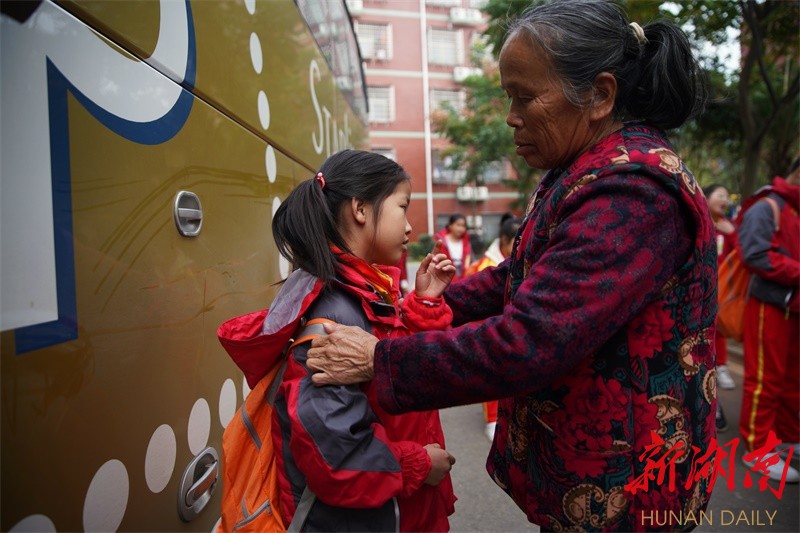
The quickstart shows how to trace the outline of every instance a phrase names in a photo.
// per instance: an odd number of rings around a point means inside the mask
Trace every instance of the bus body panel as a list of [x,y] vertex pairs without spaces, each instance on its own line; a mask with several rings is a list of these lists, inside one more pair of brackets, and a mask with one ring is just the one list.
[[[139,60],[155,56],[163,36],[155,30],[164,15],[159,2],[82,2],[57,5],[45,0],[25,22],[2,15],[2,147],[1,204],[3,330],[0,334],[0,377],[2,388],[0,527],[3,531],[210,531],[219,517],[220,481],[205,508],[189,523],[178,517],[179,485],[186,466],[209,446],[220,453],[222,431],[249,391],[240,373],[217,342],[216,329],[227,318],[268,306],[290,268],[278,254],[269,229],[274,211],[298,182],[309,177],[326,155],[314,149],[315,115],[308,74],[319,68],[318,106],[352,119],[350,144],[362,147],[367,129],[339,90],[324,58],[291,0],[255,2],[262,26],[273,9],[296,40],[287,45],[277,33],[262,35],[264,70],[256,77],[247,49],[234,62],[232,41],[248,43],[252,29],[246,2],[196,2],[188,4],[185,35],[194,34],[195,48],[188,41],[158,69]],[[203,222],[198,237],[181,236],[174,221],[174,201],[179,191],[193,191],[202,203]],[[306,72],[295,81],[271,84],[264,75],[271,60],[287,71]],[[263,129],[257,109],[257,91],[269,92],[270,125]],[[267,60],[266,49],[285,58]],[[51,299],[35,295],[40,284]],[[223,14],[238,8],[241,16]]]
[[[334,51],[351,31],[345,9],[333,10],[340,2],[321,3],[330,7],[323,12],[311,8],[309,16],[319,18],[318,22],[304,20],[293,1],[254,2],[252,15],[244,2],[200,1],[191,4],[191,14],[197,34],[219,37],[197,40],[197,77],[190,89],[199,96],[268,140],[297,160],[311,162],[316,169],[329,154],[347,146],[357,146],[365,134],[362,117],[357,116],[342,96],[341,86],[354,79],[353,66],[343,54],[321,54],[307,25],[311,23],[318,39],[329,39],[325,49]],[[81,3],[70,2],[67,6],[73,13],[95,25],[100,31],[119,39],[123,46],[173,79],[184,81],[180,54],[157,54],[153,31],[165,17],[159,17],[158,2],[138,2],[96,1]],[[339,77],[330,71],[331,67],[344,71]],[[174,24],[167,24],[167,31],[174,29]]]

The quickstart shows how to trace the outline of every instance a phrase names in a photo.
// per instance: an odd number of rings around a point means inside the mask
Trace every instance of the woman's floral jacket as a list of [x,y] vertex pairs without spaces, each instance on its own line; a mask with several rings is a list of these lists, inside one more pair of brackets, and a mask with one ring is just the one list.
[[717,304],[717,263],[714,229],[702,191],[660,131],[641,125],[629,125],[599,142],[567,168],[548,172],[533,197],[510,259],[452,285],[445,295],[455,315],[455,329],[380,341],[375,350],[375,382],[381,404],[391,412],[436,408],[502,398],[496,436],[486,462],[489,473],[535,524],[554,530],[611,530],[684,529],[708,505],[714,455],[716,385],[714,339]]

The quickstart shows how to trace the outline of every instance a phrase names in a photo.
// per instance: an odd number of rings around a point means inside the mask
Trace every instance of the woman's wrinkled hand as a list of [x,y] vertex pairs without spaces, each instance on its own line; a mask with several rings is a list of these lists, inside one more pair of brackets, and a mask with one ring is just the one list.
[[444,244],[442,241],[435,241],[433,251],[425,256],[418,269],[415,278],[415,286],[414,290],[418,297],[434,299],[440,297],[451,282],[456,272],[455,267],[450,259],[441,251]]
[[327,385],[336,384],[341,385],[352,384],[371,380],[374,376],[373,369],[374,348],[379,340],[359,327],[325,323],[324,327],[328,334],[319,336],[312,340],[311,347],[307,353],[307,367],[313,371],[312,380],[315,385]]
[[451,470],[456,461],[455,457],[444,449],[437,443],[434,443],[424,446],[430,457],[432,465],[431,470],[423,483],[430,485],[438,485]]

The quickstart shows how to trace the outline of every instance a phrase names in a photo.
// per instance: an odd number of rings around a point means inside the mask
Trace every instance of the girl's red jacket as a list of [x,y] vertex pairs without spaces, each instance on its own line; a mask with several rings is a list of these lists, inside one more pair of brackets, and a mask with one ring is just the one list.
[[[374,382],[350,386],[313,386],[305,363],[309,342],[292,348],[282,383],[274,404],[273,439],[276,450],[283,450],[278,456],[281,515],[286,523],[291,520],[306,485],[318,497],[303,527],[303,531],[449,531],[448,516],[454,512],[455,497],[449,475],[437,486],[423,484],[431,469],[431,461],[424,446],[435,442],[445,449],[444,435],[437,410],[398,415],[388,414],[377,402]],[[448,328],[452,319],[452,312],[444,302],[423,302],[413,292],[398,305],[381,296],[356,269],[343,265],[337,279],[324,289],[318,279],[302,271],[295,271],[284,284],[269,311],[262,333],[274,337],[275,342],[255,358],[232,355],[253,387],[285,348],[301,318],[324,318],[340,324],[358,326],[382,339],[396,337],[423,330]],[[399,286],[399,270],[394,267],[381,267],[393,280],[393,292]]]

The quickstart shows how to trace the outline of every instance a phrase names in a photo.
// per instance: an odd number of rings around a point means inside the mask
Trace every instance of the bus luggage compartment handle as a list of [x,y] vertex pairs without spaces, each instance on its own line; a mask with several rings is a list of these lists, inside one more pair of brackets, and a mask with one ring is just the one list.
[[181,235],[189,237],[194,237],[198,235],[201,229],[203,216],[202,207],[199,198],[195,193],[188,191],[179,191],[176,195],[173,207],[173,217],[178,230]]
[[212,447],[208,447],[195,457],[185,469],[179,488],[178,499],[178,511],[182,520],[188,522],[196,518],[203,509],[209,502],[217,484],[219,469],[219,459],[216,450]]

